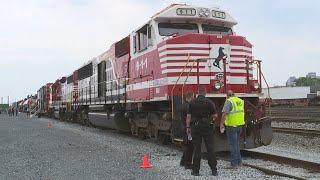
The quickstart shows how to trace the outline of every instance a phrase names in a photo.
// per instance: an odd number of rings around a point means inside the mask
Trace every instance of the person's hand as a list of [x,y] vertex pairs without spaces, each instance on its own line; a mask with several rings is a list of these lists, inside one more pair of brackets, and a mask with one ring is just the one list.
[[225,129],[225,128],[224,124],[220,124],[220,133],[224,133]]
[[186,128],[186,132],[187,134],[191,133],[191,128]]

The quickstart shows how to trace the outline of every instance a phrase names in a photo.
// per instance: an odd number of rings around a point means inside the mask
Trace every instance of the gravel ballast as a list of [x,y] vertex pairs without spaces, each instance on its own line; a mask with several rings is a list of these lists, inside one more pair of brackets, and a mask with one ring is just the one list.
[[259,147],[251,150],[261,152],[283,156],[297,159],[320,163],[320,138],[318,137],[314,137],[295,135],[291,134],[279,133],[273,133],[273,139],[270,145],[266,146]]
[[[266,175],[258,170],[246,167],[242,167],[238,169],[229,169],[229,162],[221,160],[218,161],[218,177],[212,177],[207,162],[203,159],[200,172],[201,176],[196,178],[190,175],[191,170],[186,170],[179,166],[181,151],[169,146],[158,145],[154,142],[143,140],[112,130],[103,130],[80,126],[80,125],[42,118],[36,118],[30,119],[23,116],[17,117],[9,117],[4,115],[0,115],[0,141],[1,145],[0,150],[0,179],[81,179],[285,179],[281,177]],[[140,165],[144,153],[148,154],[153,167],[149,169],[141,169]],[[52,122],[52,129],[47,126],[49,121]]]
[[272,123],[272,127],[287,128],[299,129],[316,130],[320,130],[320,123],[315,123],[303,122],[299,123],[295,122],[281,122],[273,121]]

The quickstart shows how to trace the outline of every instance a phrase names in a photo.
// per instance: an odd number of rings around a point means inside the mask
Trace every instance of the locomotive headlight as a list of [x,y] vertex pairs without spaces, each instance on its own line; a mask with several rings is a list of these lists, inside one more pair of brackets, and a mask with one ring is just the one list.
[[209,17],[210,15],[210,10],[206,8],[200,8],[199,11],[199,17]]
[[221,83],[220,82],[216,82],[214,85],[214,89],[217,90],[219,90],[221,87]]
[[259,83],[255,82],[253,86],[255,90],[258,90],[260,87]]

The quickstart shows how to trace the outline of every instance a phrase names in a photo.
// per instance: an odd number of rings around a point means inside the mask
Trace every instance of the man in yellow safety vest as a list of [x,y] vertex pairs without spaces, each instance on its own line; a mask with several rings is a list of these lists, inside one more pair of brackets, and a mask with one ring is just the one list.
[[240,151],[240,136],[242,129],[243,125],[245,124],[244,115],[244,101],[238,97],[235,96],[233,92],[230,89],[227,93],[227,98],[224,105],[222,112],[222,118],[220,124],[220,132],[224,134],[224,130],[226,130],[227,137],[231,155],[231,166],[232,168],[236,168],[237,166],[241,166],[242,163]]

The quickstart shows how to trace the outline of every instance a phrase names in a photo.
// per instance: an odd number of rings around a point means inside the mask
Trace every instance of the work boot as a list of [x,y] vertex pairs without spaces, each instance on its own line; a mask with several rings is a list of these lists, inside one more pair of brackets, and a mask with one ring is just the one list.
[[186,164],[182,159],[180,162],[180,166],[183,166],[181,167],[186,166]]
[[194,167],[192,165],[188,164],[186,166],[185,164],[185,169],[192,169]]
[[218,174],[216,169],[214,170],[212,170],[212,174],[213,176],[217,176]]
[[191,175],[196,176],[200,176],[199,172],[195,171],[193,171],[192,170]]

